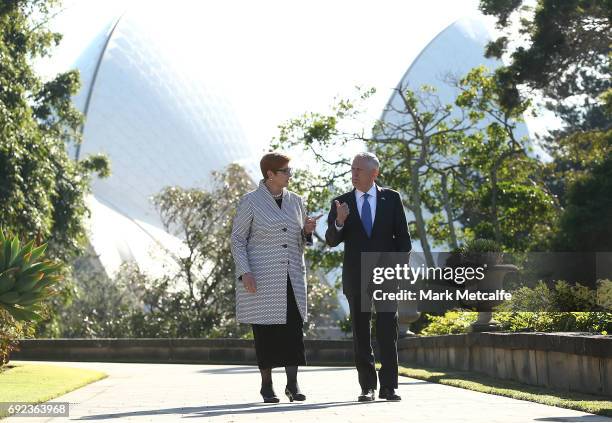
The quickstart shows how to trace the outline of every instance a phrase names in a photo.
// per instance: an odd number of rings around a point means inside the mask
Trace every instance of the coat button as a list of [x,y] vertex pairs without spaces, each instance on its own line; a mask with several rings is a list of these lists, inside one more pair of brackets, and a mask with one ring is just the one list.
[[283,244],[283,246],[282,244],[283,248],[287,248],[287,244]]
[[285,232],[287,231],[287,228],[285,228],[281,229]]

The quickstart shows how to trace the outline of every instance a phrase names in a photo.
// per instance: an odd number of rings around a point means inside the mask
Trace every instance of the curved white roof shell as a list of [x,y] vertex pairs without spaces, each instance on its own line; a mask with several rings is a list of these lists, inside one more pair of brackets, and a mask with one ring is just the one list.
[[125,260],[134,260],[145,269],[162,271],[160,261],[152,256],[159,246],[176,250],[181,244],[175,237],[165,232],[158,215],[151,202],[151,197],[170,184],[185,187],[205,187],[213,170],[219,170],[232,162],[239,162],[254,174],[257,157],[261,154],[257,146],[249,143],[231,105],[215,84],[196,77],[173,59],[173,51],[163,40],[162,34],[136,11],[132,10],[111,18],[76,59],[75,64],[81,73],[82,88],[73,101],[85,115],[82,144],[73,151],[75,158],[81,158],[93,153],[104,153],[110,157],[112,176],[102,179],[95,178],[92,185],[93,197],[87,201],[92,213],[90,224],[90,240],[104,267],[111,273]]
[[[452,104],[460,92],[447,81],[449,77],[457,79],[466,75],[472,68],[483,65],[492,71],[503,65],[501,61],[484,57],[485,45],[494,38],[494,34],[482,17],[478,15],[459,19],[443,30],[428,43],[414,60],[401,79],[398,85],[416,91],[425,85],[433,86],[436,90],[435,94],[439,99],[441,105]],[[406,118],[393,110],[386,110],[382,116],[382,120],[398,122]],[[517,123],[515,135],[518,139],[529,135],[525,123]],[[397,93],[393,93],[389,101],[395,110],[403,108],[401,98]],[[486,118],[483,122],[490,122]]]

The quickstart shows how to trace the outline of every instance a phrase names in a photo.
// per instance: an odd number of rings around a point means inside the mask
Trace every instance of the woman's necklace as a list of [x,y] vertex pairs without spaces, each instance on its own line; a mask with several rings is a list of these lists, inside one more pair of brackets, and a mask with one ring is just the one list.
[[274,199],[278,199],[282,198],[283,194],[282,188],[281,191],[279,194],[273,194],[270,189],[268,185],[266,183],[265,185],[268,190],[273,197]]

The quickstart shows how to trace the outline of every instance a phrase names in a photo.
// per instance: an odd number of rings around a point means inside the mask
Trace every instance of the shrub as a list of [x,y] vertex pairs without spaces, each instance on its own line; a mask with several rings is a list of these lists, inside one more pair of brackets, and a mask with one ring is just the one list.
[[38,321],[42,318],[40,314],[42,302],[56,292],[51,287],[63,278],[60,274],[63,267],[61,263],[42,259],[47,245],[36,246],[33,240],[22,246],[17,236],[7,235],[0,229],[0,307],[10,314],[15,321]]
[[463,333],[469,332],[471,324],[476,321],[477,316],[476,312],[459,311],[451,310],[453,311],[448,311],[442,316],[428,315],[428,319],[430,322],[420,333],[425,336]]
[[0,367],[6,365],[10,360],[10,356],[11,352],[18,350],[19,339],[30,338],[34,335],[34,326],[28,322],[20,321],[15,320],[6,310],[0,308]]
[[[513,331],[566,332],[584,332],[604,334],[612,334],[612,312],[610,312],[612,282],[608,280],[599,280],[597,290],[579,284],[571,285],[564,281],[556,281],[553,287],[549,288],[544,282],[538,282],[533,288],[522,287],[514,292],[512,300],[503,304],[503,311],[498,311],[493,314],[493,319],[500,323],[502,330]],[[424,335],[436,335],[469,332],[471,323],[476,320],[476,313],[464,311],[447,311],[444,316],[426,315],[430,322],[420,333]]]

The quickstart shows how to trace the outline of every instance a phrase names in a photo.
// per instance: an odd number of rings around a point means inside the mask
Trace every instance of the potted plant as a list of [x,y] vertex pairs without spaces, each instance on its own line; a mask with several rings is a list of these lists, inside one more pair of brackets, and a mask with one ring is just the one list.
[[[484,239],[474,239],[458,249],[455,259],[457,267],[471,268],[473,269],[480,268],[484,275],[482,279],[475,278],[465,282],[464,287],[468,293],[476,293],[491,294],[502,290],[505,276],[509,273],[518,271],[517,266],[510,264],[504,264],[504,255],[499,244],[492,240]],[[495,306],[501,304],[502,300],[472,300],[468,299],[460,301],[460,305],[479,312],[477,321],[472,324],[472,331],[478,332],[499,330],[499,324],[492,319],[492,313]]]

